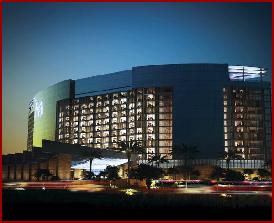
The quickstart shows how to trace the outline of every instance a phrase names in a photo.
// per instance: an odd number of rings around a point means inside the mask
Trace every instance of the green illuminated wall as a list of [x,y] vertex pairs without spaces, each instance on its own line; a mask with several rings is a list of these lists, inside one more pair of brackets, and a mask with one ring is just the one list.
[[33,147],[42,147],[42,139],[55,140],[56,118],[56,102],[63,99],[70,98],[72,92],[74,87],[72,80],[65,80],[54,85],[36,94],[34,98],[34,120],[33,143]]

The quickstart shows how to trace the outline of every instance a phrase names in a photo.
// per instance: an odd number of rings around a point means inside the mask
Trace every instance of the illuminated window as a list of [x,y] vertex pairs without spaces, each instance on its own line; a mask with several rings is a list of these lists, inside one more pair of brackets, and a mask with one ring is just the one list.
[[126,136],[120,136],[119,139],[119,141],[126,141]]
[[153,114],[149,115],[147,115],[147,120],[155,120],[155,115]]
[[[168,153],[172,150],[172,94],[167,89],[151,88],[141,88],[126,92],[100,95],[94,96],[96,100],[93,101],[93,97],[86,97],[75,100],[72,105],[74,109],[72,116],[69,110],[62,116],[60,106],[59,113],[59,118],[57,123],[60,130],[63,130],[65,138],[63,141],[68,140],[71,144],[75,138],[79,144],[89,146],[96,148],[117,148],[117,142],[129,140],[138,140],[144,148],[153,148],[149,151],[160,151],[161,154]],[[160,138],[161,146],[154,140]],[[155,94],[162,99],[155,101]],[[159,113],[155,107],[160,105]],[[62,117],[68,121],[63,123]],[[80,105],[75,104],[77,100]],[[73,131],[69,132],[71,126]],[[156,129],[156,124],[158,125]]]
[[119,103],[118,99],[114,99],[112,102],[112,105],[118,105]]
[[126,122],[126,117],[121,117],[120,120],[121,123]]
[[129,105],[129,109],[133,109],[134,107],[134,103],[130,103]]
[[126,130],[120,130],[120,135],[126,135]]
[[77,144],[78,143],[78,139],[74,139],[73,142],[73,144]]
[[[127,100],[126,98],[122,98],[121,100],[121,104],[126,104]],[[122,106],[121,105],[121,107],[122,107]]]

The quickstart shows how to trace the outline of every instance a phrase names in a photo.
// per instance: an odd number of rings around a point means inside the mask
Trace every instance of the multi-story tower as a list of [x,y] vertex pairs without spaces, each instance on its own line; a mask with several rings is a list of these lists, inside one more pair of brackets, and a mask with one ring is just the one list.
[[147,155],[149,159],[154,153],[165,155],[171,158],[172,142],[172,88],[142,88],[125,91],[94,96],[88,96],[71,100],[63,100],[58,102],[57,110],[58,116],[56,137],[59,141],[74,144],[80,144],[95,148],[110,149],[117,149],[119,141],[137,141],[142,146],[147,148]]
[[[235,152],[244,159],[252,159],[266,160],[271,159],[271,92],[269,84],[262,81],[262,77],[266,72],[265,70],[254,67],[230,66],[229,71],[232,79],[237,81],[232,82],[226,87],[224,87],[224,124],[225,150],[227,151],[231,150]],[[248,82],[250,77],[259,78],[258,82]]]
[[196,146],[200,152],[197,158],[202,159],[218,159],[223,151],[233,150],[245,160],[266,160],[271,158],[271,104],[270,83],[262,80],[266,73],[265,69],[254,67],[232,66],[225,64],[172,64],[170,65],[162,65],[134,67],[130,70],[109,74],[89,77],[84,79],[63,81],[35,95],[34,105],[29,116],[28,148],[35,146],[40,146],[42,139],[54,140],[104,149],[116,149],[118,141],[137,141],[146,149],[148,158],[155,154],[166,155],[170,158],[175,159],[172,155],[172,146],[183,143]]

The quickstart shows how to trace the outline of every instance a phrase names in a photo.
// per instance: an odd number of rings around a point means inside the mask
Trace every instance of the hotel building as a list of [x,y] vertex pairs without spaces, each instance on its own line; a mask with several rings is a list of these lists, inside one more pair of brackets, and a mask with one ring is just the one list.
[[42,139],[53,140],[65,143],[79,144],[94,148],[107,149],[117,149],[119,141],[136,141],[148,151],[143,159],[147,159],[156,154],[166,155],[170,159],[176,159],[172,154],[172,147],[181,143],[195,145],[201,153],[197,154],[199,159],[218,159],[221,152],[231,150],[235,151],[246,160],[266,160],[271,159],[271,83],[263,80],[267,70],[262,68],[242,66],[230,66],[226,64],[173,64],[169,65],[155,65],[135,67],[129,70],[103,75],[93,76],[77,80],[66,80],[58,83],[36,94],[31,102],[29,107],[28,138],[27,146],[30,151],[34,147],[41,147]]

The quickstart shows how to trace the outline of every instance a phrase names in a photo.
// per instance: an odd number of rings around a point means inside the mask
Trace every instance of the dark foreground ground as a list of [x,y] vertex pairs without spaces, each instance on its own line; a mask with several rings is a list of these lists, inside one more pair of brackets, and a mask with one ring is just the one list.
[[271,220],[271,197],[268,195],[233,195],[230,197],[226,197],[215,194],[176,194],[154,193],[142,193],[131,196],[124,193],[98,192],[91,193],[85,192],[73,192],[62,190],[29,190],[23,191],[7,190],[3,190],[3,220]]

